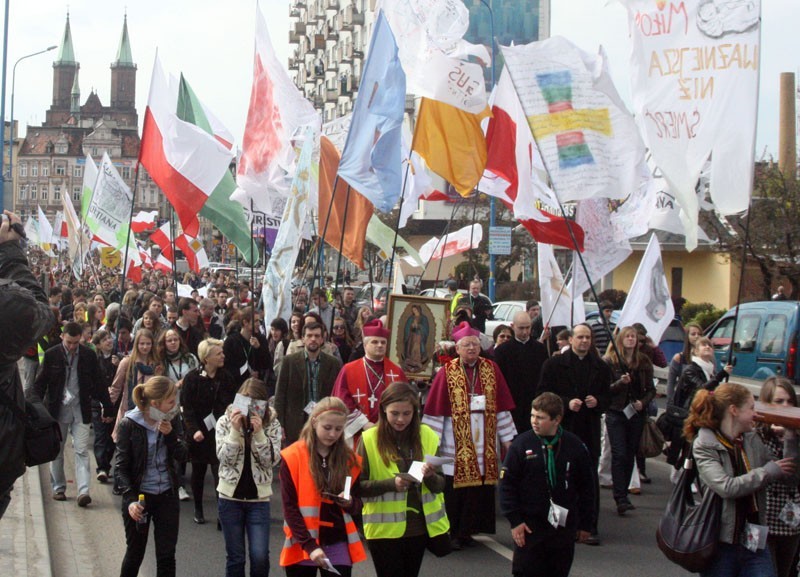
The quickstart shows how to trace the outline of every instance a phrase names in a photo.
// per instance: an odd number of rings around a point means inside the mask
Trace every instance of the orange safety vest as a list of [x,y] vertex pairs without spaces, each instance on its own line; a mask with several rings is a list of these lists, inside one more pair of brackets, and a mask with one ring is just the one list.
[[[304,441],[298,441],[281,451],[281,455],[290,472],[297,493],[298,505],[303,516],[307,530],[313,538],[319,539],[319,526],[326,523],[320,521],[320,508],[322,502],[333,503],[321,497],[310,474],[309,452]],[[296,564],[309,559],[309,555],[305,552],[298,541],[293,538],[291,530],[285,521],[283,527],[286,538],[280,556],[279,564],[283,567]],[[349,514],[343,511],[349,552],[352,564],[366,560],[366,554],[362,544],[355,524]],[[351,473],[354,483],[361,471],[361,460],[358,456],[358,464],[352,467]]]

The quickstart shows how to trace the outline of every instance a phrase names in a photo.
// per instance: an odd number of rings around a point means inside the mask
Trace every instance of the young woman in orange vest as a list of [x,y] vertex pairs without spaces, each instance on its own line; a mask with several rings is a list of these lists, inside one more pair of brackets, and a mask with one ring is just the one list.
[[405,382],[396,382],[389,385],[381,396],[379,416],[377,426],[364,431],[358,453],[362,460],[362,478],[359,495],[364,499],[363,516],[365,534],[378,577],[416,577],[419,573],[424,553],[431,539],[441,537],[434,542],[447,546],[445,552],[439,547],[431,547],[438,555],[450,552],[449,522],[445,511],[443,493],[445,486],[444,474],[436,471],[432,464],[423,463],[419,471],[420,481],[397,475],[417,471],[411,467],[415,461],[423,462],[426,455],[436,455],[440,438],[431,428],[420,423],[419,392]]
[[353,564],[365,560],[366,555],[351,514],[361,508],[361,500],[351,495],[346,498],[346,478],[350,477],[350,489],[357,494],[360,471],[360,459],[346,444],[343,436],[348,410],[339,398],[325,397],[316,404],[297,441],[281,452],[282,460],[280,471],[281,491],[283,502],[285,542],[280,556],[280,565],[285,568],[287,577],[315,577],[318,568],[323,576],[335,575],[324,568],[332,566],[344,577],[350,577]]

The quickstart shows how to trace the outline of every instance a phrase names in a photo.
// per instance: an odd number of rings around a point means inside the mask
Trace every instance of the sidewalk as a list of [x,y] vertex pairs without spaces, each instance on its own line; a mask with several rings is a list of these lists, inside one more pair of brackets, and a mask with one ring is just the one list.
[[42,492],[38,467],[29,469],[15,484],[10,505],[0,522],[0,574],[16,577],[52,577],[50,553],[44,513]]

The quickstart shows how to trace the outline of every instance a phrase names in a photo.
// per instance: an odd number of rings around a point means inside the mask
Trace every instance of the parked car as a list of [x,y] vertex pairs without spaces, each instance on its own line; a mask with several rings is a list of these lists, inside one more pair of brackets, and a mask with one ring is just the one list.
[[707,330],[705,334],[712,340],[718,361],[723,364],[727,363],[732,340],[733,342],[734,376],[761,380],[775,375],[787,377],[797,385],[800,381],[797,370],[798,364],[798,334],[800,327],[800,304],[796,301],[763,301],[740,304],[735,336],[733,333],[734,316],[738,307],[732,308]]
[[390,290],[387,284],[383,283],[367,283],[361,287],[356,294],[355,300],[358,307],[367,306],[374,310],[382,308],[386,303]]
[[484,334],[491,337],[496,327],[502,324],[510,325],[515,314],[520,311],[525,311],[527,301],[499,301],[493,305],[493,315],[494,319],[486,321]]

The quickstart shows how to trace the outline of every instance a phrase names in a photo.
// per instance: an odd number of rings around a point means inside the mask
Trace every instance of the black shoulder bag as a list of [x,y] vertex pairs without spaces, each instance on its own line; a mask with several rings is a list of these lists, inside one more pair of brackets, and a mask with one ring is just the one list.
[[701,572],[708,568],[716,554],[719,540],[722,509],[722,499],[708,487],[701,487],[698,502],[692,492],[692,483],[699,477],[693,459],[687,459],[672,492],[665,511],[660,521],[656,534],[658,547],[670,561],[693,573]]
[[25,425],[25,463],[28,468],[53,461],[60,454],[62,438],[60,425],[49,413],[42,403],[26,401],[24,413],[19,406],[0,388],[0,401],[10,409],[21,423]]

